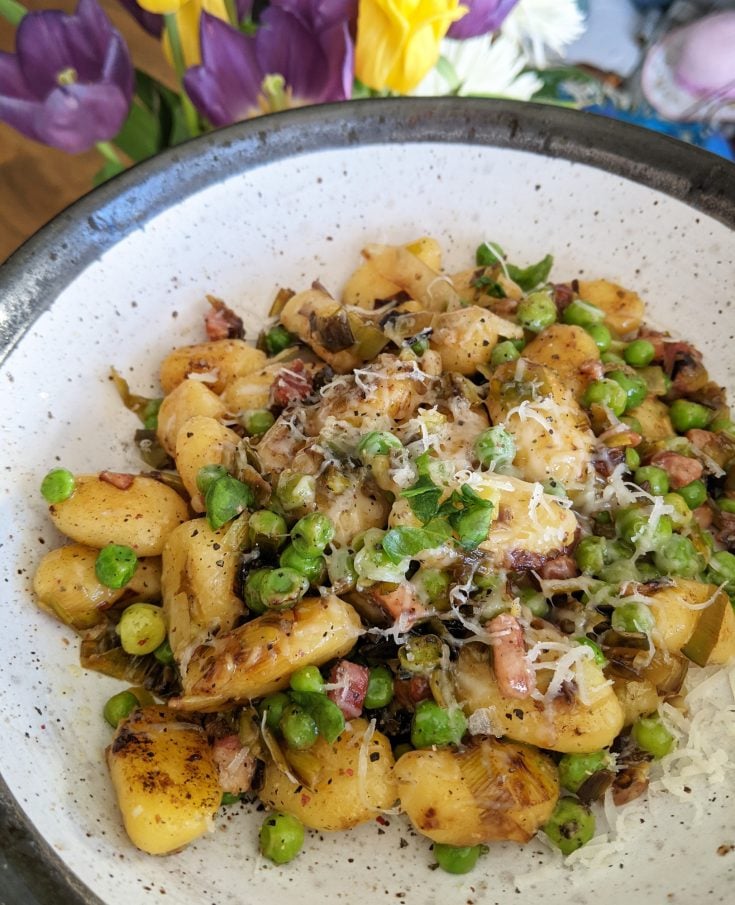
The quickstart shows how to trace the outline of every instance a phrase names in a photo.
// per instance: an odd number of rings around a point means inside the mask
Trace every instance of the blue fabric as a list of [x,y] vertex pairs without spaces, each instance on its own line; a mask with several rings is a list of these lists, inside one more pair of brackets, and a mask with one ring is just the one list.
[[735,162],[735,154],[729,142],[722,133],[705,124],[695,122],[677,123],[661,119],[654,114],[641,112],[628,112],[618,109],[611,102],[603,105],[593,105],[584,108],[586,111],[642,126],[666,135],[694,144],[731,161]]

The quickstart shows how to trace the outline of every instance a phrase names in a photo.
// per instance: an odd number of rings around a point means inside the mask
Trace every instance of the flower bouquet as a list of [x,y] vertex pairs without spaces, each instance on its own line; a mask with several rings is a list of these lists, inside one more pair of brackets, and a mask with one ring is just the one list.
[[574,0],[268,0],[118,0],[145,30],[160,39],[162,51],[175,73],[176,91],[133,67],[128,47],[96,0],[80,0],[71,16],[55,9],[29,13],[18,0],[0,0],[0,15],[17,27],[15,53],[0,53],[0,119],[32,139],[73,154],[96,147],[105,161],[95,182],[104,181],[134,163],[202,132],[255,116],[301,105],[389,95],[482,95],[526,99],[543,95],[546,52],[558,54],[583,31],[583,16]]

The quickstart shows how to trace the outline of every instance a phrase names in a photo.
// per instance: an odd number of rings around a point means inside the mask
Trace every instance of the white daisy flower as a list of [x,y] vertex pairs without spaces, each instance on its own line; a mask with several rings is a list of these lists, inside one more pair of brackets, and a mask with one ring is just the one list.
[[584,16],[575,0],[521,0],[511,12],[501,26],[501,33],[514,41],[525,50],[529,64],[537,68],[543,68],[548,65],[547,48],[558,56],[562,54],[564,48],[579,38],[584,31]]
[[412,93],[421,96],[440,96],[449,94],[493,96],[529,100],[543,85],[535,74],[522,72],[528,61],[523,50],[514,39],[499,34],[494,36],[488,35],[462,40],[445,39],[441,45],[441,61],[426,77]]

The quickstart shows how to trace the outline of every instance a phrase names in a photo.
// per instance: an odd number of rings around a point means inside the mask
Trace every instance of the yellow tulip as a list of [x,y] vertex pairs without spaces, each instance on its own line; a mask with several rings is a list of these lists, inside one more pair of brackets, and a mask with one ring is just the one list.
[[377,90],[389,89],[405,95],[413,90],[438,61],[440,43],[452,23],[462,17],[468,10],[459,4],[459,0],[359,0],[355,69],[357,78],[370,88]]
[[[197,65],[201,62],[199,26],[202,10],[224,21],[229,21],[225,0],[188,0],[178,4],[176,9],[171,11],[176,13],[176,21],[183,54],[184,62],[186,68]],[[164,30],[162,41],[164,52],[170,64],[174,65],[168,32]],[[173,6],[174,0],[145,0],[146,3],[167,3]]]
[[177,12],[187,3],[187,0],[137,0],[138,5],[147,12],[158,14],[165,14]]

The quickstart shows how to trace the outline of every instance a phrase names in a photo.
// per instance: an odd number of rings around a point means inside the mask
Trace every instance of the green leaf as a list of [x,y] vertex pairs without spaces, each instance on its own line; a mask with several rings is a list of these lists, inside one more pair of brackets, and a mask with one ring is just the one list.
[[399,563],[407,557],[412,557],[425,550],[441,546],[452,534],[450,525],[443,519],[434,518],[423,528],[404,526],[390,529],[383,538],[381,546],[393,563]]
[[484,242],[476,249],[476,262],[478,266],[492,266],[501,262],[505,257],[505,253],[501,247],[495,242]]
[[424,453],[415,460],[420,479],[413,486],[403,491],[400,496],[407,498],[413,512],[422,523],[427,523],[437,514],[439,500],[442,494],[441,488],[431,479],[428,468],[429,464],[429,453]]
[[528,292],[540,284],[547,282],[553,263],[553,256],[548,254],[539,262],[526,268],[519,268],[512,264],[507,264],[508,275],[523,291]]
[[491,297],[501,299],[507,296],[501,285],[488,276],[483,275],[472,280],[470,284],[472,287],[483,291],[487,295]]
[[136,162],[143,160],[156,154],[161,148],[161,126],[158,118],[151,111],[140,103],[133,101],[127,118],[115,140],[115,144],[125,153]]
[[95,175],[93,179],[93,186],[96,187],[102,184],[113,177],[124,171],[126,168],[122,163],[111,161],[107,161]]

